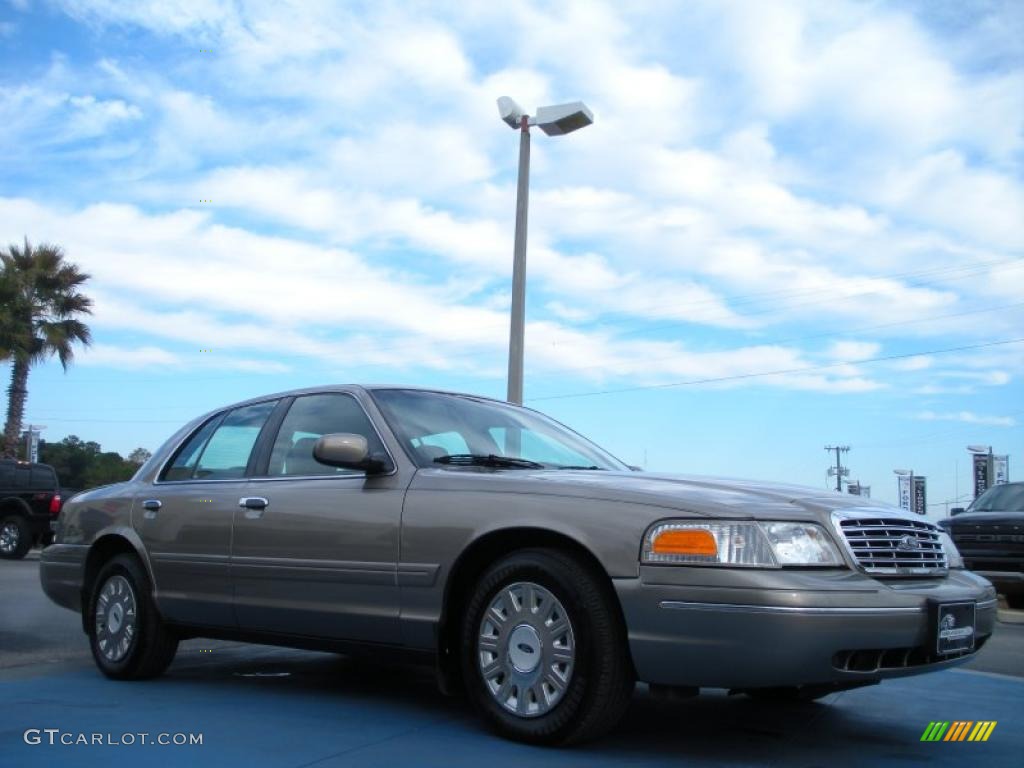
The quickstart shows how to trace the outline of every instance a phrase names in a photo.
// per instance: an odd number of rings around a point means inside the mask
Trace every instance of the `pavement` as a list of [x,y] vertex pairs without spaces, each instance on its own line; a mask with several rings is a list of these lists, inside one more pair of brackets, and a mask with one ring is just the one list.
[[[0,742],[0,766],[109,766],[113,760],[144,765],[318,767],[365,766],[544,766],[817,766],[1020,765],[1024,745],[1024,625],[1001,622],[992,640],[966,668],[887,681],[880,685],[831,695],[811,704],[769,705],[715,691],[677,702],[655,699],[640,685],[622,726],[600,741],[577,748],[556,750],[530,747],[502,740],[485,730],[465,702],[438,694],[430,669],[365,663],[341,656],[227,642],[187,641],[166,676],[149,682],[119,682],[106,679],[95,669],[77,615],[50,604],[38,587],[37,562],[0,563]],[[997,721],[988,742],[920,742],[922,734],[931,721]],[[201,734],[203,744],[143,743],[148,742]],[[60,744],[97,738],[106,743]]]

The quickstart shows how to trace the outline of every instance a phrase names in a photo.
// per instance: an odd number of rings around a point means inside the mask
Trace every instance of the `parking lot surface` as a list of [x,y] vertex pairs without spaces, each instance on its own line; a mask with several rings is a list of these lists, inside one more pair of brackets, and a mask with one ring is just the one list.
[[[94,667],[75,614],[53,607],[31,581],[36,564],[0,562],[0,581],[7,595],[0,613],[0,766],[108,766],[112,764],[211,766],[473,766],[863,766],[1018,766],[1024,753],[1024,677],[966,669],[888,681],[878,686],[831,695],[818,703],[780,706],[714,692],[681,701],[656,700],[641,686],[621,727],[597,743],[559,751],[506,742],[485,731],[463,701],[440,696],[429,670],[371,664],[335,655],[199,640],[186,642],[167,675],[154,681],[129,683],[106,680]],[[921,742],[921,736],[931,721],[997,721],[988,742]],[[1024,626],[1001,623],[1002,643],[997,666],[1017,666]],[[151,742],[162,734],[202,734],[202,745],[141,744],[143,732]],[[115,744],[59,744],[63,733],[73,740],[98,734]],[[34,650],[36,632],[56,639],[46,648]],[[46,729],[59,729],[51,746]]]

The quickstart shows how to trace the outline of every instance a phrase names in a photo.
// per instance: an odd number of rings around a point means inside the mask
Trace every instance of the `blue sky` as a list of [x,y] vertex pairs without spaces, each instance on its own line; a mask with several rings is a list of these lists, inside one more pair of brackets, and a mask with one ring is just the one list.
[[404,382],[504,396],[517,138],[498,118],[494,99],[509,94],[527,108],[583,98],[596,114],[596,124],[568,137],[533,136],[525,400],[595,439],[625,460],[657,470],[751,476],[825,486],[826,442],[848,444],[851,471],[881,499],[896,500],[895,467],[928,475],[930,502],[969,492],[968,442],[1011,454],[1011,477],[1021,476],[1024,344],[1004,342],[1024,337],[1024,5],[1012,2],[737,2],[395,3],[18,0],[0,7],[0,242],[55,241],[90,274],[95,342],[66,374],[53,362],[32,373],[28,417],[51,441],[73,433],[111,449],[154,448],[182,422],[208,409],[256,394],[327,382]]

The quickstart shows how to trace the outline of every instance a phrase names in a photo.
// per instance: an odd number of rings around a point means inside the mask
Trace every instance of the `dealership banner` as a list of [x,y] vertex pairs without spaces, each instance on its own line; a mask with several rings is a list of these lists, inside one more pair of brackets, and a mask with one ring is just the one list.
[[911,484],[911,475],[900,475],[898,479],[899,486],[899,504],[900,508],[910,512],[912,508],[911,503],[912,499]]
[[989,467],[989,454],[975,453],[973,457],[974,498],[976,499],[987,490],[989,482],[988,465]]
[[994,479],[994,484],[1005,484],[1009,482],[1008,465],[1008,455],[993,456],[993,461],[994,467],[993,471]]
[[913,476],[913,511],[920,515],[925,515],[927,511],[926,498],[926,478],[923,476]]

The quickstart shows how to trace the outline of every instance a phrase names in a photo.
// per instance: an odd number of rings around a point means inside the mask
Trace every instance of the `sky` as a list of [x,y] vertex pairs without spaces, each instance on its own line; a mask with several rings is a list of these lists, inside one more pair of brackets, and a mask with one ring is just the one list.
[[828,444],[850,445],[843,461],[877,499],[896,501],[896,468],[927,476],[931,517],[970,495],[969,443],[1009,454],[1011,480],[1024,473],[1024,3],[1007,1],[827,2],[370,2],[167,0],[0,0],[0,243],[55,242],[91,276],[93,342],[65,373],[54,360],[32,370],[27,417],[51,442],[71,433],[125,454],[139,445],[153,451],[185,421],[222,404],[295,387],[344,382],[410,384],[505,396],[518,137],[497,117],[496,97],[510,95],[526,109],[582,99],[596,115],[594,124],[568,136],[532,135],[524,401],[584,433],[627,462],[660,471],[751,477],[827,487]]

